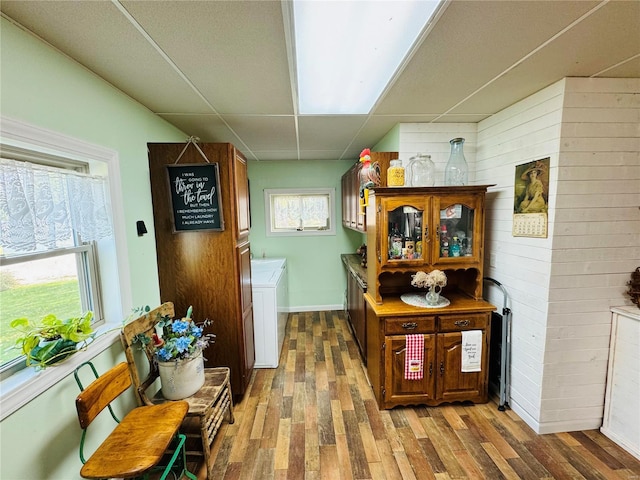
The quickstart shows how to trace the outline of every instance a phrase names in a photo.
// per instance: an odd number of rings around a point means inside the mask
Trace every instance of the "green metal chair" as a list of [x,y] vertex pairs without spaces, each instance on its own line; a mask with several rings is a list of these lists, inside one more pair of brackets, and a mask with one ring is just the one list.
[[[116,478],[133,478],[148,479],[149,475],[161,473],[160,480],[165,480],[170,473],[175,478],[180,478],[184,475],[193,480],[197,480],[195,475],[187,470],[184,444],[186,439],[178,430],[188,411],[188,403],[184,401],[168,402],[161,405],[136,407],[120,421],[111,407],[112,402],[132,385],[127,363],[122,362],[100,376],[91,362],[86,362],[75,368],[74,375],[81,392],[76,399],[76,407],[82,432],[80,447],[80,458],[83,464],[80,474],[83,478],[99,479]],[[116,427],[88,459],[85,459],[84,447],[88,427],[106,406],[117,423]],[[84,389],[78,372],[85,366],[91,366],[95,379]]]

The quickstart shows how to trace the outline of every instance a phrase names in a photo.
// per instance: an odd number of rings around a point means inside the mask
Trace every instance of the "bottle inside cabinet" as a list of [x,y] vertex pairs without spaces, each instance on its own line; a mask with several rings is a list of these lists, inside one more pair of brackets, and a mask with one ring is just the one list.
[[388,260],[410,260],[422,258],[422,230],[423,212],[411,206],[401,206],[389,212],[388,219],[389,238],[388,241]]
[[472,241],[474,225],[474,210],[462,204],[452,204],[441,210],[440,211],[439,239],[440,243],[440,258],[447,257],[473,256],[473,245]]

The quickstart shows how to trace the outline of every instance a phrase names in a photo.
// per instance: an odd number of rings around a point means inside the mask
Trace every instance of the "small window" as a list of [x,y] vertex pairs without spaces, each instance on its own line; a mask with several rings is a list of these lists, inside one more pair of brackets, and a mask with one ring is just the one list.
[[266,236],[272,236],[335,235],[335,221],[334,206],[335,188],[314,188],[312,189],[265,189],[265,200]]

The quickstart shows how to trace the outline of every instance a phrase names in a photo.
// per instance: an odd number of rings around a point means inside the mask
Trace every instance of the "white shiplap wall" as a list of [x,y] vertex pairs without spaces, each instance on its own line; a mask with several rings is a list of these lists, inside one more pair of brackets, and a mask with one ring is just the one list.
[[[466,137],[465,153],[470,169],[470,184],[496,184],[487,195],[485,275],[500,281],[508,291],[513,321],[510,405],[536,432],[543,433],[598,428],[602,418],[610,321],[609,306],[631,303],[625,293],[630,274],[640,263],[640,79],[588,79],[568,78],[554,84],[477,124],[402,124],[400,130],[400,158],[407,160],[418,152],[430,154],[436,165],[436,184],[441,184],[449,150],[448,140],[457,136]],[[549,233],[547,239],[512,237],[515,166],[550,156]],[[502,292],[485,285],[485,297],[500,308],[503,303]]]
[[630,303],[626,285],[631,273],[640,263],[640,79],[597,79],[569,78],[565,81],[552,256],[550,286],[540,423],[542,431],[599,428],[602,419],[611,321],[610,307]]
[[463,149],[469,168],[469,182],[474,184],[474,171],[476,144],[476,123],[447,123],[437,124],[415,123],[405,123],[400,125],[399,142],[399,157],[403,162],[405,169],[409,165],[410,159],[418,153],[430,155],[435,165],[435,174],[436,180],[435,185],[444,185],[444,170],[450,154],[450,140],[459,137],[465,138]]
[[[597,79],[567,78],[537,93],[478,124],[476,160],[476,182],[487,183],[492,179],[498,183],[498,192],[489,196],[486,249],[489,257],[486,274],[500,280],[509,291],[513,315],[511,407],[539,433],[599,428],[602,418],[611,315],[610,305],[630,304],[625,285],[636,266],[640,265],[640,136],[640,79]],[[549,208],[549,235],[547,239],[511,237],[515,165],[547,157],[551,157]]]
[[[512,313],[512,345],[510,406],[536,430],[541,416],[541,399],[543,395],[543,368],[546,343],[549,288],[550,281],[558,166],[564,83],[561,81],[492,116],[478,124],[476,163],[476,179],[478,183],[495,183],[496,187],[488,194],[487,200],[485,275],[500,281],[508,291]],[[550,156],[548,238],[512,237],[515,175],[515,166]],[[493,304],[500,305],[497,299],[488,297]]]

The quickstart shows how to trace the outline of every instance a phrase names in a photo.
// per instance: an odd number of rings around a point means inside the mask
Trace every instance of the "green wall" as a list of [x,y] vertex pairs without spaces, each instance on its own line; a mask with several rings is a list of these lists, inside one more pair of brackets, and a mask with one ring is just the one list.
[[[153,230],[153,219],[146,142],[184,141],[187,136],[141,105],[79,65],[2,18],[1,38],[1,59],[0,114],[88,142],[116,150],[119,156],[125,219],[133,305],[152,304],[159,302],[159,294]],[[136,220],[144,220],[150,233],[138,238],[135,226]]]
[[[81,66],[6,20],[1,18],[0,39],[0,113],[4,116],[117,151],[120,165],[132,306],[159,304],[159,294],[146,144],[150,142],[179,142],[185,140],[186,135]],[[341,227],[340,178],[353,161],[249,162],[252,220],[251,242],[254,255],[280,256],[288,258],[291,311],[342,306],[346,279],[339,254],[354,251],[362,243],[363,235]],[[70,480],[78,478],[81,465],[78,455],[80,432],[73,402],[78,392],[73,376],[69,376],[0,422],[0,478],[9,480],[58,479]],[[298,187],[332,187],[336,189],[336,236],[269,238],[265,236],[263,193],[264,188],[293,188]],[[99,370],[103,371],[124,358],[121,345],[115,344],[94,359]],[[145,220],[149,234],[138,238],[135,226],[137,220]],[[112,429],[113,425],[107,422],[93,431],[99,436]],[[123,402],[124,408],[134,405],[130,396]]]
[[[341,177],[356,159],[348,161],[277,161],[249,162],[248,174],[250,183],[251,227],[250,239],[252,254],[256,257],[286,257],[289,277],[289,311],[342,307],[346,285],[345,272],[340,259],[340,253],[353,253],[362,241],[362,234],[342,227],[341,186]],[[264,190],[272,188],[311,188],[324,187],[335,188],[335,204],[336,236],[266,237],[265,230]]]
[[372,149],[372,151],[379,152],[395,152],[399,151],[400,143],[400,124],[396,124]]
[[[135,220],[145,220],[149,231],[154,232],[146,147],[146,142],[183,141],[187,136],[85,69],[2,18],[0,32],[0,113],[5,116],[115,150],[119,153],[122,186],[124,194],[126,233],[132,305],[152,305],[160,302],[153,234],[137,237]],[[78,455],[80,433],[74,403],[78,388],[72,376],[68,376],[0,423],[0,478],[8,480],[60,479],[69,480],[78,478],[81,465]],[[98,368],[102,372],[125,357],[118,342],[95,359]],[[114,427],[112,422],[98,425],[93,433],[100,435]],[[123,404],[133,406],[133,397],[129,396]]]

